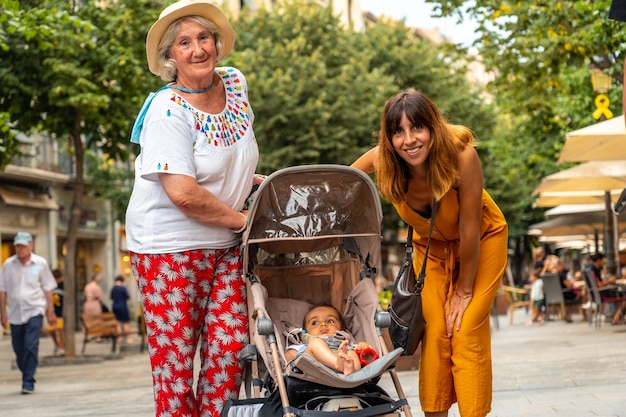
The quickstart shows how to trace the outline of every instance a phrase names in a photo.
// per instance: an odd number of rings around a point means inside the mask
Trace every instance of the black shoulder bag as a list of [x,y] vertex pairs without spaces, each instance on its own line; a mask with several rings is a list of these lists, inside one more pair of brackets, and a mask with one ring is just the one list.
[[425,321],[423,315],[421,293],[423,289],[431,237],[433,230],[439,201],[433,201],[430,228],[422,267],[417,280],[415,278],[415,272],[413,266],[413,247],[412,242],[413,228],[409,224],[405,256],[394,285],[389,310],[391,321],[389,332],[394,348],[404,348],[403,356],[408,356],[414,353],[422,339],[424,332]]

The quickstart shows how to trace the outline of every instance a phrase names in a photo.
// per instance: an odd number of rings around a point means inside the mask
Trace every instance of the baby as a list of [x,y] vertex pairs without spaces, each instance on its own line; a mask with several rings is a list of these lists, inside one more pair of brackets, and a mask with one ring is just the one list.
[[[285,354],[287,361],[291,361],[301,352],[307,353],[326,366],[344,375],[349,375],[361,369],[362,362],[367,363],[376,359],[378,355],[367,342],[359,342],[354,349],[350,348],[348,339],[341,341],[335,352],[329,345],[326,339],[330,339],[339,331],[343,330],[343,324],[339,312],[331,305],[318,305],[311,308],[304,317],[303,327],[307,334],[311,336],[306,344],[289,346]],[[364,355],[370,355],[364,360]]]

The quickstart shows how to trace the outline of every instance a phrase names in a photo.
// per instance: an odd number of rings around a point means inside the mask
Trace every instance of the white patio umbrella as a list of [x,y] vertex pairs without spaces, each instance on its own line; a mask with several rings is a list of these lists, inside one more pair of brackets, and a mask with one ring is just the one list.
[[602,202],[602,204],[566,204],[557,206],[545,211],[544,215],[548,219],[558,216],[563,215],[575,214],[598,213],[604,213],[605,206]]
[[[555,207],[561,205],[575,205],[602,204],[604,207],[605,201],[605,191],[578,191],[566,192],[542,192],[538,194],[538,198],[534,202],[534,207]],[[612,202],[615,203],[620,194],[620,190],[612,190],[610,193]]]
[[[596,252],[596,244],[600,244],[591,239],[571,239],[555,241],[551,242],[550,239],[552,238],[546,238],[546,243],[551,243],[555,249],[565,248],[570,249],[585,250],[585,252],[592,253]],[[542,237],[538,240],[542,243]]]
[[[529,234],[547,236],[557,236],[580,235],[591,237],[602,233],[605,227],[605,222],[606,214],[603,212],[592,212],[590,213],[583,213],[561,214],[538,223],[529,226]],[[620,216],[618,219],[618,226],[621,231],[626,227],[626,216]]]
[[537,237],[539,242],[550,244],[555,249],[563,248],[576,249],[581,250],[585,249],[590,253],[596,252],[596,245],[602,246],[601,239],[597,240],[593,237],[582,235],[551,236],[541,235]]
[[575,162],[626,159],[626,128],[624,114],[571,132],[566,135],[566,140],[557,163],[568,162]]
[[591,219],[587,216],[578,215],[569,219],[564,216],[560,216],[537,223],[533,224],[529,226],[529,234],[533,235],[550,236],[556,236],[579,235],[590,237],[595,235],[601,233],[604,228],[604,215]]
[[618,263],[615,255],[616,229],[616,217],[612,207],[614,200],[614,194],[618,196],[626,186],[626,160],[590,161],[545,177],[533,193],[538,194],[549,192],[584,192],[588,193],[597,192],[604,192],[606,226],[604,232],[607,250],[608,268],[612,273]]
[[533,194],[539,194],[545,192],[561,192],[600,191],[609,192],[616,190],[619,195],[626,185],[626,160],[620,160],[610,161],[589,161],[568,169],[546,176],[535,190]]
[[[546,220],[529,226],[528,234],[538,236],[540,241],[555,244],[555,247],[595,247],[602,246],[602,237],[605,227],[606,214],[605,204],[589,204],[569,205],[565,204],[545,211]],[[626,213],[618,216],[616,226],[618,230],[626,229]],[[594,241],[593,245],[587,244]]]

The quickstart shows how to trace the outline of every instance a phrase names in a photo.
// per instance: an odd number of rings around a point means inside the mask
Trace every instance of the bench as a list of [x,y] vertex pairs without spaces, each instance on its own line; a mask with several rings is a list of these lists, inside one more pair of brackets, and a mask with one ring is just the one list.
[[84,337],[81,354],[84,354],[87,343],[93,342],[99,339],[110,339],[112,344],[111,352],[116,353],[117,338],[118,336],[116,319],[113,313],[103,313],[98,315],[81,314],[81,320],[83,327]]

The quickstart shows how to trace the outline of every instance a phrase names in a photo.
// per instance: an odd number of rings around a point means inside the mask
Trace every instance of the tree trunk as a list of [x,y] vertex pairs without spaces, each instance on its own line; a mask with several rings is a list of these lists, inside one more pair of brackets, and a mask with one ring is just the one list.
[[77,304],[76,295],[76,269],[77,237],[80,221],[84,188],[84,151],[81,136],[82,111],[75,109],[74,118],[74,126],[72,136],[72,143],[75,154],[74,159],[75,178],[74,191],[71,208],[66,240],[66,250],[65,268],[63,313],[64,319],[64,334],[66,346],[65,354],[69,357],[76,356],[75,328],[76,318],[76,308]]

